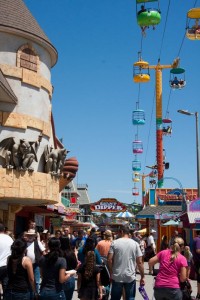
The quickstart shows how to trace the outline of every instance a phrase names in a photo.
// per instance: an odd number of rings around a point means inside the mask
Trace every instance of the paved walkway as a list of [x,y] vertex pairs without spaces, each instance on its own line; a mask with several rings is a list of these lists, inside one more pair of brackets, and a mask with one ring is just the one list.
[[[145,288],[146,289],[149,299],[149,300],[153,300],[153,287],[154,277],[150,275],[148,275],[149,270],[148,269],[148,263],[145,262],[145,283],[146,281]],[[137,275],[136,284],[137,285],[136,298],[134,299],[139,300],[143,300],[143,299],[138,290],[139,284],[140,275]],[[192,296],[196,296],[197,292],[197,285],[196,281],[192,280],[191,279],[192,291],[193,289]],[[77,293],[75,290],[73,297],[73,300],[78,300]],[[158,266],[157,266],[154,268],[158,269]]]

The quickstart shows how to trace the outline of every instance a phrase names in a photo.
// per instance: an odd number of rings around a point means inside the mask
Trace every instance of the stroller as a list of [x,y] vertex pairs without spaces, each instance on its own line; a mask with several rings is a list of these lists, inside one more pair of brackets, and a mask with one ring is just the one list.
[[110,275],[107,265],[107,259],[104,259],[104,257],[102,257],[102,261],[103,261],[102,265],[97,266],[101,269],[100,276],[101,282],[103,293],[103,295],[102,300],[108,300],[110,292]]

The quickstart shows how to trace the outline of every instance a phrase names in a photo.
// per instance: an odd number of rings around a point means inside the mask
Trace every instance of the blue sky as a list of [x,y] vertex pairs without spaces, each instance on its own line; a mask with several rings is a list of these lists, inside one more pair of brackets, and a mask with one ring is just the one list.
[[[133,83],[133,63],[138,60],[138,53],[141,49],[141,31],[136,21],[136,5],[134,0],[123,0],[25,0],[26,4],[44,31],[58,51],[59,57],[57,64],[52,70],[52,82],[54,86],[53,102],[53,111],[57,137],[62,138],[65,147],[70,150],[69,156],[75,156],[79,162],[79,170],[75,182],[79,184],[88,184],[91,202],[108,197],[127,203],[135,201],[141,203],[141,196],[137,197],[132,196],[132,161],[134,157],[132,150],[132,143],[135,138],[136,127],[132,125],[132,112],[140,95],[140,108],[145,109],[146,119],[146,124],[139,128],[139,139],[143,141],[144,153],[138,157],[142,163],[142,172],[149,173],[149,169],[144,166],[156,164],[155,115],[155,71],[150,71],[151,79],[149,83],[140,84],[140,94],[138,84]],[[200,1],[160,0],[162,19],[156,30],[148,29],[142,43],[142,58],[151,65],[155,65],[160,57],[161,64],[168,65],[179,55],[180,59],[180,66],[186,70],[185,77],[187,84],[183,90],[170,91],[169,83],[170,75],[170,69],[163,70],[163,119],[168,108],[169,116],[172,120],[172,137],[164,137],[163,142],[170,168],[165,171],[165,177],[173,177],[179,180],[185,188],[193,188],[197,187],[196,170],[195,118],[176,113],[178,109],[187,109],[192,112],[200,110],[199,76],[200,66],[199,52],[200,46],[200,41],[183,40],[186,26],[186,19],[187,11],[195,5],[200,7]],[[164,187],[178,187],[174,180],[165,180]],[[147,7],[157,8],[156,2],[151,2]],[[149,188],[148,178],[145,183]],[[141,182],[137,185],[141,190]]]

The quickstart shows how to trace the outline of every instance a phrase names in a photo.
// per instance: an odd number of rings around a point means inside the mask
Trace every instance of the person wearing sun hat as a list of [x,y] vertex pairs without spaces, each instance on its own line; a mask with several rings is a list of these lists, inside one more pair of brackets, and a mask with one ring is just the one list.
[[108,252],[109,252],[112,240],[112,232],[110,230],[106,230],[104,233],[104,240],[99,241],[96,247],[96,248],[99,252],[102,258],[108,259],[107,258]]
[[29,229],[28,231],[24,233],[24,235],[27,241],[27,256],[31,259],[33,266],[35,282],[36,282],[36,289],[37,293],[39,293],[40,279],[39,258],[40,260],[41,255],[45,254],[45,248],[41,242],[37,239],[37,231],[36,233],[35,229]]

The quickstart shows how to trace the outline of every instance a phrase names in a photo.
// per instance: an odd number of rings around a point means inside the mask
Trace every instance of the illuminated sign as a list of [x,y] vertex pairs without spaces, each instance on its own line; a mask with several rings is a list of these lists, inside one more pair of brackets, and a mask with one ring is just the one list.
[[179,217],[180,215],[180,213],[156,213],[154,216],[155,219],[166,220],[175,219]]
[[193,200],[197,198],[197,189],[180,189],[176,188],[178,189],[156,189],[156,195],[157,199],[161,199],[165,201],[180,201],[184,199],[187,200]]
[[[157,197],[163,200],[182,200],[184,196],[187,201],[188,200],[193,200],[197,198],[197,190],[195,189],[183,189],[185,190],[177,189],[158,189],[157,192]],[[184,195],[183,194],[184,192]]]
[[103,198],[98,201],[99,202],[93,203],[90,207],[91,211],[98,212],[111,212],[109,213],[116,212],[121,212],[126,211],[126,206],[122,203],[113,198]]

